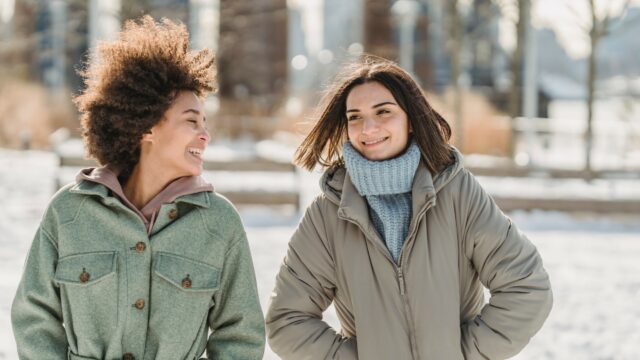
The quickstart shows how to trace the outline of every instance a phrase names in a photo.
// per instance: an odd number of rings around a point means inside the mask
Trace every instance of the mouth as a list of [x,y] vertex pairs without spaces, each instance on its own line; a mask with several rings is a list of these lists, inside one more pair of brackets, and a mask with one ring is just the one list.
[[201,160],[202,153],[204,152],[204,149],[192,147],[188,147],[190,148],[187,148],[188,153],[200,160]]
[[363,141],[361,141],[361,144],[366,147],[374,146],[380,144],[390,138],[388,137],[382,137],[380,138]]

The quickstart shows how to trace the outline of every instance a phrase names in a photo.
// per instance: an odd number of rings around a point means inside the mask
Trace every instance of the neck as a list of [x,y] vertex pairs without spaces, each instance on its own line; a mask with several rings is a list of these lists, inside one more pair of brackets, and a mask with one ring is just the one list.
[[166,172],[161,171],[159,166],[154,166],[141,158],[130,174],[123,187],[124,194],[131,203],[139,209],[141,209],[171,182],[176,179],[167,175]]

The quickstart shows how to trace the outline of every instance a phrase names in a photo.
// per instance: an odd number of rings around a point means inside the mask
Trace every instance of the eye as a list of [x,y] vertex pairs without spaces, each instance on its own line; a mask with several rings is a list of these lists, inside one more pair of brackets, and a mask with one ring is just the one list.
[[357,115],[351,115],[349,116],[348,117],[348,121],[351,121],[359,119],[359,116]]
[[389,110],[385,109],[380,109],[377,113],[378,115],[389,114],[390,112]]

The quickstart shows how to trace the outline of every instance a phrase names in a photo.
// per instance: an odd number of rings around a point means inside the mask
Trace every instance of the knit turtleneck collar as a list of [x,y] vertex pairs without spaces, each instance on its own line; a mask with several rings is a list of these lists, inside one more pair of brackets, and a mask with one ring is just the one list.
[[421,155],[420,150],[416,142],[412,140],[410,145],[404,153],[394,158],[380,161],[374,161],[364,158],[352,145],[350,141],[346,141],[343,147],[343,155],[346,167],[351,179],[359,194],[363,196],[396,194],[410,192],[412,187],[413,179],[420,160]]

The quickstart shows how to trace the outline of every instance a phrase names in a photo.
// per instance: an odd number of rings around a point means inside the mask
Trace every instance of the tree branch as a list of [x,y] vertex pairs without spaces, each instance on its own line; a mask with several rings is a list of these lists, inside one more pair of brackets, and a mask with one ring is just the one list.
[[584,32],[588,34],[591,30],[593,25],[593,23],[587,24],[584,23],[585,20],[579,16],[580,13],[575,6],[575,2],[574,2],[568,1],[570,2],[565,2],[566,6],[574,17],[577,26]]

